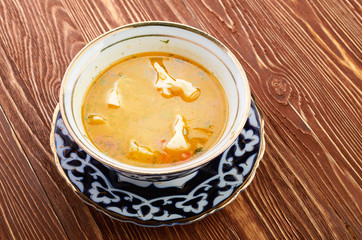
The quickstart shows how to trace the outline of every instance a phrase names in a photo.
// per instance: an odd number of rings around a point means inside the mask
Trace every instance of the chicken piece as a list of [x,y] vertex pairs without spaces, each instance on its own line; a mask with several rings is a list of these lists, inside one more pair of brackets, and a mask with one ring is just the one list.
[[88,123],[92,125],[96,125],[105,124],[106,123],[106,119],[99,115],[89,115],[87,116],[88,122]]
[[157,62],[153,62],[153,66],[156,71],[157,71],[158,75],[158,77],[155,83],[155,87],[159,90],[161,90],[161,94],[166,97],[171,97],[176,95],[180,95],[183,100],[189,102],[191,102],[195,100],[199,97],[201,92],[200,89],[193,87],[193,86],[190,82],[180,79],[175,79],[170,76],[166,71],[164,67],[163,67]]
[[136,141],[132,140],[130,144],[130,147],[129,156],[131,159],[140,160],[144,160],[146,161],[153,160],[156,158],[156,154],[149,148],[145,146],[139,145]]
[[121,96],[116,88],[115,88],[113,89],[112,89],[107,98],[107,103],[109,108],[115,108],[115,109],[120,107],[121,105]]
[[185,151],[189,149],[190,149],[191,145],[188,140],[187,137],[188,133],[186,127],[186,123],[184,119],[181,115],[177,114],[174,128],[175,132],[174,136],[170,139],[170,141],[165,144],[165,152],[170,151],[174,152]]

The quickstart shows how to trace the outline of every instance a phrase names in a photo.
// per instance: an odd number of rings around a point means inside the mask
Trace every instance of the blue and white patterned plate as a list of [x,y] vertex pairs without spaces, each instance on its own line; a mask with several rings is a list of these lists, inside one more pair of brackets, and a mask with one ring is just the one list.
[[122,176],[114,170],[92,158],[75,143],[64,126],[58,107],[55,109],[51,139],[51,144],[55,157],[55,161],[59,171],[76,193],[87,203],[117,219],[131,222],[145,226],[166,226],[189,223],[198,220],[215,211],[222,208],[235,199],[237,195],[249,185],[252,180],[264,152],[264,143],[263,120],[255,105],[252,101],[248,119],[244,128],[238,138],[226,151],[211,162],[188,176],[173,180],[158,182],[151,182],[135,180]]

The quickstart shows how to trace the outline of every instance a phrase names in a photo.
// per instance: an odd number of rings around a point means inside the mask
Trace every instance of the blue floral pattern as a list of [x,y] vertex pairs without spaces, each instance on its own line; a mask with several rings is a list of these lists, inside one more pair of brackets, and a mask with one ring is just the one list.
[[75,143],[65,128],[63,121],[59,112],[55,123],[54,136],[54,143],[60,165],[69,180],[88,201],[96,204],[98,208],[119,219],[134,222],[141,225],[152,226],[159,226],[186,223],[193,219],[199,218],[206,215],[219,207],[224,202],[239,192],[241,187],[248,178],[260,153],[261,139],[261,124],[259,115],[252,101],[248,120],[240,135],[227,150],[208,164],[186,177],[169,181],[162,181],[154,183],[129,178],[120,174],[92,158]]

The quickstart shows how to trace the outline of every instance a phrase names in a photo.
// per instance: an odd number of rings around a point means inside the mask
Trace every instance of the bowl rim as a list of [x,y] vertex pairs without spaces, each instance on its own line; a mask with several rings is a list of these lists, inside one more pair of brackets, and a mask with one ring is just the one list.
[[[76,55],[72,60],[66,70],[62,79],[59,97],[59,106],[64,124],[71,136],[78,145],[92,157],[104,164],[116,170],[130,174],[149,176],[157,176],[187,172],[195,169],[195,170],[209,162],[222,153],[233,143],[242,130],[247,120],[250,107],[251,97],[251,93],[248,79],[244,69],[239,61],[229,48],[228,48],[221,42],[211,35],[196,28],[184,24],[166,21],[146,21],[127,24],[110,30],[100,35],[85,45]],[[65,89],[69,76],[80,57],[92,46],[108,36],[126,30],[141,27],[146,27],[149,26],[158,26],[178,28],[197,34],[211,41],[227,54],[235,65],[243,79],[242,84],[245,90],[245,107],[242,113],[242,117],[237,126],[234,131],[231,132],[228,141],[210,156],[202,161],[196,161],[192,164],[187,166],[182,166],[185,164],[179,164],[175,170],[175,166],[156,168],[139,167],[123,163],[109,157],[105,158],[93,151],[79,139],[77,135],[73,130],[67,116],[65,109],[64,97]],[[127,168],[128,165],[131,168]]]

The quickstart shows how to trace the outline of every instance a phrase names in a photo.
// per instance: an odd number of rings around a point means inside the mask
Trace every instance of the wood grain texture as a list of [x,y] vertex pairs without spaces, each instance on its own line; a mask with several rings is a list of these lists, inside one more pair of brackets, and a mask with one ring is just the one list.
[[12,129],[1,108],[0,109],[0,201],[0,239],[67,239],[67,236],[52,207],[39,181],[21,147]]
[[[2,0],[0,5],[0,105],[4,111],[0,113],[0,185],[2,193],[0,197],[0,239],[44,238],[49,239],[194,239],[362,239],[361,190],[361,161],[362,149],[361,88],[362,68],[361,64],[362,30],[361,5],[359,1],[336,0],[304,1],[250,0],[246,1],[166,0],[157,1],[133,0],[60,1],[50,0],[38,1]],[[179,22],[199,28],[218,38],[234,52],[244,67],[249,78],[252,91],[265,116],[266,140],[266,152],[252,184],[229,206],[198,222],[183,226],[148,228],[116,221],[90,207],[77,198],[57,172],[49,145],[50,123],[53,110],[56,105],[62,76],[71,60],[86,43],[105,31],[127,23],[147,20],[163,20]],[[28,200],[20,202],[19,197]]]

